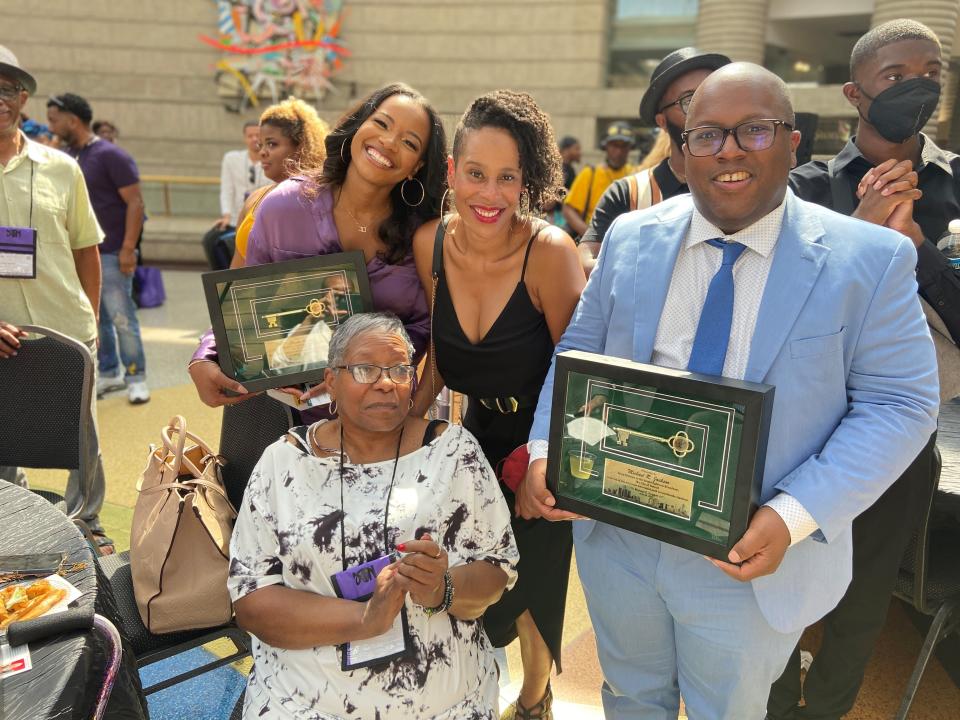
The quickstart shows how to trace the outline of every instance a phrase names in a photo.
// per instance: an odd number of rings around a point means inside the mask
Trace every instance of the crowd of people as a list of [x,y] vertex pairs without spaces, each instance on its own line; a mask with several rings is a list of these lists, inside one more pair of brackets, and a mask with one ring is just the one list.
[[[923,480],[930,476],[939,401],[955,396],[960,280],[936,243],[960,212],[959,160],[921,131],[937,104],[944,63],[936,35],[920,23],[897,19],[873,29],[856,42],[844,94],[859,116],[856,135],[834,159],[795,167],[799,135],[787,85],[760,66],[685,47],[663,58],[640,102],[640,121],[661,128],[660,138],[640,169],[626,162],[636,136],[628,122],[605,127],[603,164],[572,172],[581,150],[573,137],[557,141],[549,118],[529,94],[498,89],[470,102],[449,143],[440,117],[427,98],[401,82],[378,88],[329,128],[300,100],[273,106],[244,131],[248,148],[224,158],[221,230],[234,230],[234,268],[355,250],[365,259],[374,309],[339,324],[330,341],[327,369],[298,399],[329,395],[330,402],[300,413],[301,424],[268,448],[250,478],[232,538],[229,586],[239,624],[255,637],[244,717],[551,719],[551,670],[560,670],[567,582],[574,548],[603,672],[602,699],[606,718],[677,717],[682,693],[689,718],[838,719],[852,707],[886,609]],[[559,509],[545,482],[555,353],[579,350],[777,387],[759,507],[725,563]],[[144,217],[134,165],[93,138],[89,104],[70,93],[49,99],[47,121],[78,162],[25,138],[17,120],[36,83],[5,48],[0,53],[1,225],[35,228],[43,243],[36,277],[0,278],[0,359],[16,353],[25,323],[51,324],[101,350],[100,373],[133,389],[143,378],[142,350],[127,339],[126,282]],[[201,399],[211,407],[246,402],[252,393],[220,370],[214,334],[206,333],[187,369]],[[519,639],[523,671],[519,696],[500,714],[492,649]],[[805,627],[825,617],[825,637],[801,692],[798,642]],[[461,427],[425,418],[444,386],[468,398]],[[514,490],[494,470],[519,454],[528,470]],[[369,598],[357,603],[342,586],[370,581]]]

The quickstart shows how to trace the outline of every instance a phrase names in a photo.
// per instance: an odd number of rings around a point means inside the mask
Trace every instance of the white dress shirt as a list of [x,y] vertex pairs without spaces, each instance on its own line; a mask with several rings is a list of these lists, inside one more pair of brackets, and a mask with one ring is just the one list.
[[236,150],[225,153],[222,161],[221,170],[220,203],[222,215],[230,214],[230,223],[235,227],[238,223],[239,214],[248,195],[254,190],[271,182],[263,173],[263,169],[259,162],[251,161],[247,150]]
[[[732,235],[727,235],[694,209],[689,230],[677,257],[655,338],[651,363],[663,367],[683,369],[687,367],[702,310],[711,281],[722,265],[723,250],[705,242],[711,239],[742,243],[746,248],[733,266],[734,302],[730,335],[723,373],[726,378],[743,379],[749,358],[756,321],[785,212],[785,204],[781,203],[777,208],[748,227]],[[817,524],[801,503],[788,494],[781,492],[766,503],[782,517],[790,532],[792,545],[817,530]],[[530,447],[531,460],[546,457],[546,442],[534,441]]]

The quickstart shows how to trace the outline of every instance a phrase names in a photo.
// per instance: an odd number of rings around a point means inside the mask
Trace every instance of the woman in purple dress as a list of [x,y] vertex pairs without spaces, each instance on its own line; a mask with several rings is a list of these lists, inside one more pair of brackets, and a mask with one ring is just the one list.
[[[348,251],[362,251],[366,260],[374,310],[393,312],[401,319],[415,347],[414,363],[420,360],[429,338],[429,311],[412,256],[412,235],[424,222],[437,217],[445,188],[446,154],[445,133],[438,114],[421,94],[408,86],[396,82],[376,91],[344,115],[325,140],[327,158],[320,173],[303,175],[284,181],[259,205],[256,221],[248,239],[247,266]],[[212,333],[207,333],[190,363],[189,372],[202,401],[212,407],[240,402],[249,397],[242,385],[223,374],[216,361],[216,350]],[[312,388],[302,399],[324,392],[323,384]]]

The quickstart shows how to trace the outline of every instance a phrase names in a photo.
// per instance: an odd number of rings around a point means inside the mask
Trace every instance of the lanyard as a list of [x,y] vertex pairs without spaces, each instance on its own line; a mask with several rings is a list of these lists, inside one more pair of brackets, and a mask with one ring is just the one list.
[[29,214],[28,227],[33,228],[34,193],[34,188],[35,184],[34,180],[35,176],[35,170],[36,162],[32,159],[30,159],[31,166],[30,181],[30,197]]
[[[343,481],[344,459],[343,426],[341,420],[340,433],[340,444],[339,467],[341,514],[340,529],[342,570],[347,571],[345,532],[345,517]],[[399,459],[403,432],[403,428],[401,427],[396,450],[389,487],[384,510],[383,534],[384,554],[389,554],[388,522],[389,514],[389,507],[395,480],[396,472]]]

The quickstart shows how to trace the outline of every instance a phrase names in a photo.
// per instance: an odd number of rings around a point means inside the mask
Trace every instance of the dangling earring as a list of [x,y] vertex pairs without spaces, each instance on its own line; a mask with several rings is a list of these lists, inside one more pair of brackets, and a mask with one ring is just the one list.
[[330,404],[329,405],[329,410],[332,415],[338,415],[338,408],[337,404],[335,400],[331,400]]
[[529,219],[530,211],[530,197],[528,189],[524,189],[520,194],[517,217],[521,222],[525,222]]
[[[401,197],[405,204],[410,207],[416,207],[420,205],[425,198],[425,188],[422,182],[418,178],[414,177],[415,178],[409,178],[404,180],[400,187],[400,191]],[[416,182],[419,186],[421,193],[420,199],[415,203],[408,200],[405,194],[406,187],[408,182]]]
[[348,163],[347,159],[344,156],[344,148],[347,144],[347,139],[343,139],[345,140],[341,143],[340,150],[340,152],[339,152],[341,159],[344,163]]
[[414,401],[412,397],[409,400],[409,409],[411,409],[412,410],[414,406]]

